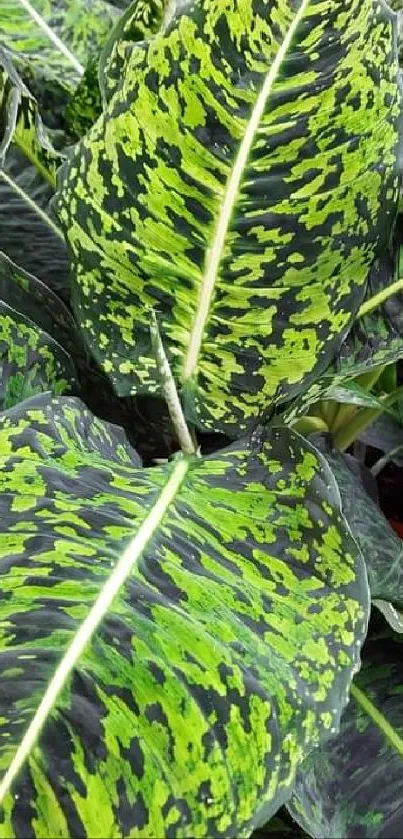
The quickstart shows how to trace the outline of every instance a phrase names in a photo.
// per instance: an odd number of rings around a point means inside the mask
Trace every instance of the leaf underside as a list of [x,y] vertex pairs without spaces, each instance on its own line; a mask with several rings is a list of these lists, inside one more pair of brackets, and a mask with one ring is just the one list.
[[[3,593],[1,611],[0,770],[9,772],[22,753],[23,767],[0,809],[0,835],[17,836],[245,836],[269,818],[289,795],[295,769],[313,745],[336,729],[366,629],[368,592],[363,564],[339,510],[339,496],[326,462],[302,438],[285,429],[257,435],[207,458],[176,459],[163,467],[143,469],[119,430],[94,418],[78,400],[40,396],[0,416],[0,452],[4,464],[0,474],[0,567]],[[116,563],[135,531],[148,537],[127,578],[78,660],[62,692],[56,696],[36,747],[21,752],[21,741],[57,668],[63,668],[66,652],[99,595],[111,586]],[[178,484],[153,530],[148,523],[174,480]]]
[[75,310],[92,351],[111,378],[118,394],[159,391],[149,332],[149,307],[157,311],[162,338],[190,421],[208,429],[234,433],[253,424],[268,406],[295,394],[329,363],[363,297],[365,281],[377,250],[388,239],[398,192],[397,149],[401,104],[393,16],[375,0],[312,0],[241,3],[204,1],[183,4],[155,36],[133,48],[124,66],[124,76],[103,114],[61,172],[56,209],[70,247],[75,277],[73,291]]

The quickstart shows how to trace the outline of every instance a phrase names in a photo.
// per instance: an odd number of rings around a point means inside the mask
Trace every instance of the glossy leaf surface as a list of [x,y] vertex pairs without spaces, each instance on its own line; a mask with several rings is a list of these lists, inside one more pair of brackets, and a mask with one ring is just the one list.
[[339,496],[326,462],[302,438],[285,429],[257,435],[207,458],[180,458],[155,469],[143,469],[120,431],[95,419],[78,399],[50,399],[42,395],[0,416],[0,450],[4,465],[0,473],[2,611],[1,615],[0,768],[5,775],[0,782],[0,834],[107,836],[245,836],[272,816],[290,792],[294,771],[310,748],[337,727],[366,628],[369,596],[363,564],[339,510]]
[[340,734],[323,747],[312,753],[299,772],[294,796],[289,807],[290,812],[313,837],[367,837],[371,839],[400,839],[403,832],[403,646],[401,637],[388,632],[381,638],[366,643],[363,656],[363,668],[354,680],[355,691],[343,716]]
[[235,432],[254,424],[267,407],[300,391],[332,358],[364,294],[364,285],[379,244],[388,241],[398,193],[397,151],[401,101],[393,14],[375,0],[259,0],[246,6],[235,0],[204,0],[182,3],[153,38],[133,48],[124,67],[124,77],[103,114],[64,169],[59,184],[58,213],[71,249],[75,279],[73,295],[76,313],[94,355],[111,378],[118,394],[159,391],[149,334],[150,306],[157,311],[163,340],[190,421],[204,428]]

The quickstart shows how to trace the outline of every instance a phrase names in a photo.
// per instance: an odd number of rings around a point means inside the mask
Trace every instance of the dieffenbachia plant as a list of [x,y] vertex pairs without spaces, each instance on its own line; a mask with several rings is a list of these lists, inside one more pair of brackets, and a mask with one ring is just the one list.
[[150,308],[157,310],[162,338],[190,423],[236,435],[252,424],[273,404],[291,396],[329,363],[363,297],[369,270],[379,247],[389,239],[398,193],[399,180],[397,159],[401,102],[394,16],[379,0],[260,0],[246,5],[236,0],[182,2],[164,18],[160,30],[126,54],[122,77],[103,113],[62,169],[56,209],[72,254],[74,308],[92,351],[111,378],[118,394],[159,391],[159,381],[150,338]]
[[96,419],[78,400],[40,395],[0,415],[1,604],[0,779],[0,836],[37,836],[246,836],[275,811],[291,792],[295,769],[313,746],[336,731],[366,630],[369,591],[362,558],[341,514],[337,487],[323,457],[300,437],[288,429],[263,430],[209,457],[182,456],[159,468],[144,469],[122,433]]
[[[98,68],[93,55],[64,113],[75,134],[85,131],[100,104],[97,73],[104,112],[81,142],[71,149],[60,176],[54,230],[63,244],[62,227],[72,255],[74,308],[80,330],[119,394],[156,394],[165,398],[183,452],[146,469],[120,429],[105,423],[76,398],[57,395],[63,390],[78,392],[73,362],[79,343],[69,312],[36,278],[5,256],[0,261],[0,345],[3,363],[0,444],[0,837],[133,837],[248,836],[290,799],[299,767],[332,747],[349,695],[366,633],[371,592],[390,619],[402,570],[395,555],[387,582],[383,575],[389,556],[369,554],[364,540],[383,528],[381,514],[368,534],[360,517],[365,501],[346,525],[347,499],[359,496],[339,454],[325,455],[276,418],[264,427],[269,410],[307,388],[333,359],[355,315],[367,305],[367,280],[376,256],[383,256],[392,232],[398,198],[401,91],[397,73],[396,21],[382,0],[150,0],[136,0],[104,41]],[[41,70],[35,38],[28,35],[19,57],[7,43],[0,127],[6,166],[19,166],[24,130],[34,141],[56,137],[53,125],[39,133],[42,97],[28,85],[24,47]],[[74,48],[78,43],[62,14],[81,10],[72,0],[49,5],[43,0],[19,0],[34,21]],[[231,446],[213,434],[213,454],[201,455],[205,437],[194,426],[238,437]],[[354,398],[375,405],[379,397],[355,389]],[[43,56],[53,75],[55,37]],[[341,475],[339,492],[332,470]]]

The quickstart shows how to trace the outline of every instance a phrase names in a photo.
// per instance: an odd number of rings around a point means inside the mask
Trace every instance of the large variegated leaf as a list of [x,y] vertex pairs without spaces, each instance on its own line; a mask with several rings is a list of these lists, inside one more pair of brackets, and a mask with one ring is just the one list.
[[125,67],[124,78],[98,122],[78,146],[59,181],[58,213],[71,249],[75,278],[74,307],[93,352],[111,377],[119,394],[159,390],[149,333],[149,307],[158,310],[161,333],[190,420],[208,428],[237,431],[255,422],[268,405],[294,394],[329,363],[364,294],[364,286],[379,243],[389,238],[398,191],[397,152],[401,97],[397,79],[397,54],[392,12],[375,0],[260,0],[244,5],[237,0],[186,1],[149,42],[133,48]]
[[271,816],[290,793],[296,767],[313,745],[337,728],[366,628],[368,589],[361,557],[340,513],[338,492],[327,464],[310,445],[287,429],[261,433],[205,459],[180,457],[162,467],[143,470],[120,432],[94,418],[79,400],[41,396],[0,417],[0,503],[2,526],[0,535],[1,609],[0,770],[0,835],[108,837],[149,836],[245,836]]
[[380,638],[366,643],[363,654],[363,667],[354,682],[350,703],[343,715],[340,734],[323,747],[315,750],[299,771],[294,795],[289,806],[291,813],[309,833],[311,837],[342,839],[346,837],[367,837],[371,839],[399,839],[403,834],[403,645],[401,638],[389,632]]

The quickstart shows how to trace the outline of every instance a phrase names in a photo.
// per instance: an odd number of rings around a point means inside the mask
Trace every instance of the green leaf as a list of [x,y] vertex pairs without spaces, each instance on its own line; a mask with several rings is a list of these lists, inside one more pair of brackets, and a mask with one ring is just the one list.
[[50,390],[57,394],[67,393],[77,390],[76,372],[69,352],[77,354],[77,335],[74,342],[75,326],[68,311],[57,297],[38,280],[25,272],[0,253],[0,409],[8,408],[37,393]]
[[321,400],[332,398],[335,388],[354,386],[354,378],[393,363],[403,358],[403,268],[400,264],[400,254],[403,249],[402,243],[403,233],[403,217],[399,215],[398,235],[392,256],[387,249],[371,271],[364,306],[368,306],[371,300],[377,300],[379,294],[383,299],[374,309],[364,314],[358,314],[334,361],[327,371],[291,404],[286,407],[283,415],[286,422],[290,422],[307,411],[310,406]]
[[0,249],[30,273],[34,273],[48,286],[68,299],[70,288],[68,257],[63,235],[55,219],[49,204],[54,194],[51,187],[16,147],[12,146],[8,151],[4,166],[0,173]]
[[111,3],[105,0],[31,0],[2,0],[2,14],[0,24],[0,41],[26,61],[27,65],[34,69],[39,77],[61,78],[69,87],[74,87],[83,72],[88,59],[99,51],[119,15],[119,10]]
[[296,394],[328,365],[361,302],[368,273],[378,249],[388,242],[399,190],[397,158],[401,103],[394,27],[395,17],[375,0],[276,0],[272,3],[241,4],[236,0],[185,2],[149,42],[134,46],[124,66],[124,78],[100,118],[62,170],[56,207],[71,251],[75,277],[73,295],[75,310],[91,350],[111,378],[118,395],[159,390],[149,333],[150,306],[158,310],[163,341],[189,420],[204,428],[234,433],[251,425],[272,405]]
[[67,352],[73,355],[78,353],[82,345],[77,327],[69,310],[57,296],[37,278],[30,274],[14,263],[4,254],[0,253],[0,297],[9,305],[17,309],[37,323],[44,330],[62,345]]
[[245,836],[270,818],[289,795],[296,767],[313,745],[336,729],[367,627],[368,590],[363,563],[339,510],[339,499],[332,475],[321,455],[289,429],[263,431],[207,458],[177,458],[160,468],[142,469],[120,430],[100,422],[76,399],[40,396],[0,416],[0,450],[4,465],[0,473],[2,610],[1,615],[0,768],[4,774],[0,784],[0,834],[17,836]]
[[173,13],[174,0],[134,0],[119,19],[102,52],[100,63],[100,84],[104,101],[108,101],[119,86],[124,78],[126,63],[133,49],[137,42],[146,41],[158,32],[162,22],[169,12]]
[[371,477],[369,472],[365,475],[366,470],[354,458],[332,450],[328,443],[315,438],[315,444],[319,445],[336,479],[341,495],[343,513],[360,548],[366,564],[372,598],[384,600],[403,605],[403,543],[394,532],[374,499],[367,491]]
[[48,134],[40,116],[37,103],[13,65],[10,54],[0,46],[0,169],[3,166],[10,144],[14,143],[41,175],[51,186],[55,186],[56,169],[63,158],[53,147]]
[[77,139],[84,135],[94,123],[102,111],[102,105],[101,94],[98,79],[98,60],[95,59],[88,63],[85,72],[73,94],[65,108],[65,116],[66,126],[70,133]]
[[403,654],[402,639],[388,631],[383,637],[367,642],[364,648],[363,667],[354,681],[350,703],[343,715],[340,734],[325,745],[314,751],[298,772],[295,793],[288,807],[293,817],[314,837],[363,837],[397,839],[403,834],[403,793],[402,786],[403,764]]

